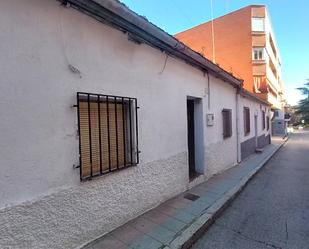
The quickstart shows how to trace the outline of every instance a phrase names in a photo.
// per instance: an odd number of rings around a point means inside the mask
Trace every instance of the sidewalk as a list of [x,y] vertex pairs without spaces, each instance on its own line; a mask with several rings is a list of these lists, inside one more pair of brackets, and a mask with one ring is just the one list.
[[277,138],[272,140],[272,144],[267,146],[262,153],[252,155],[240,164],[220,174],[213,177],[207,181],[174,198],[169,200],[135,219],[131,221],[102,237],[81,248],[87,249],[165,249],[188,248],[213,222],[223,210],[243,188],[249,180],[253,177],[284,143],[286,140]]

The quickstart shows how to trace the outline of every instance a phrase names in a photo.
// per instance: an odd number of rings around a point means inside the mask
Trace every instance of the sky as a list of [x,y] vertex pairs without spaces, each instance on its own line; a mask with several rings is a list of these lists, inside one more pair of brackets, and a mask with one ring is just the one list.
[[[302,97],[296,88],[302,86],[309,77],[309,0],[266,0],[262,1],[258,0],[213,0],[213,16],[215,18],[251,4],[266,4],[271,18],[272,26],[280,52],[282,64],[282,77],[285,87],[288,104],[295,105]],[[211,20],[211,0],[120,0],[124,3],[132,10],[145,17],[150,21],[167,32],[172,35],[207,21]]]

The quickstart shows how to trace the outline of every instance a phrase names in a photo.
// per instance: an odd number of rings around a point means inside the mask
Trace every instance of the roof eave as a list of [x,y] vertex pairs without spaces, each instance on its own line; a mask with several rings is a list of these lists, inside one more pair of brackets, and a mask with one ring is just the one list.
[[251,98],[249,99],[255,100],[255,101],[268,106],[272,106],[272,104],[267,101],[260,98],[254,94],[244,89],[241,89],[240,91],[240,95],[242,95],[244,97]]
[[155,47],[165,52],[170,55],[180,59],[191,65],[209,73],[227,82],[237,88],[241,88],[242,80],[235,77],[229,73],[179,41],[175,38],[137,14],[129,9],[123,4],[118,1],[112,0],[67,0],[65,1],[75,8],[95,18],[101,22],[108,24],[116,28],[128,33],[130,39],[134,40],[139,43],[145,43],[153,47]]

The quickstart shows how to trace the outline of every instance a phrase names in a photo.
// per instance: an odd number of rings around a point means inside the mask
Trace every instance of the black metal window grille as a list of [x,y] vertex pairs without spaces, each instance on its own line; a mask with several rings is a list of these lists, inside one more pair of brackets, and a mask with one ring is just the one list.
[[243,111],[244,119],[244,134],[247,135],[250,133],[250,109],[248,107],[244,107]]
[[227,138],[232,136],[232,110],[230,109],[224,109],[222,110],[223,126],[223,138]]
[[138,130],[137,99],[134,98],[108,95],[77,92],[77,109],[78,119],[79,141],[80,175],[81,180],[89,179],[93,177],[102,175],[138,164],[139,162],[138,137]]
[[265,127],[265,111],[262,111],[262,128],[264,131]]

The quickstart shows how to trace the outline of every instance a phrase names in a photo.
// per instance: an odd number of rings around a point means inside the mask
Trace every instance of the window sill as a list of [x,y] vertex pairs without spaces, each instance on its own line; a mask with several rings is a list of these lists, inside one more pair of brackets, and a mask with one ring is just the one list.
[[130,164],[130,165],[128,164],[127,166],[123,167],[109,171],[107,171],[90,176],[84,177],[81,178],[81,182],[85,182],[94,180],[99,179],[100,179],[107,176],[112,175],[115,173],[123,171],[123,170],[136,167],[139,164]]
[[252,63],[255,64],[266,64],[266,60],[252,60]]
[[266,32],[264,31],[252,31],[252,35],[266,35]]

